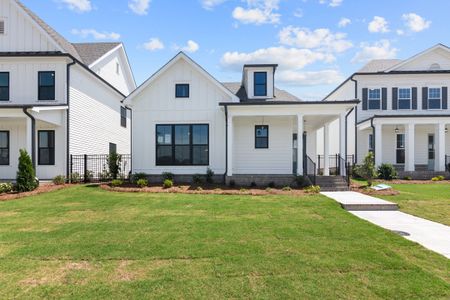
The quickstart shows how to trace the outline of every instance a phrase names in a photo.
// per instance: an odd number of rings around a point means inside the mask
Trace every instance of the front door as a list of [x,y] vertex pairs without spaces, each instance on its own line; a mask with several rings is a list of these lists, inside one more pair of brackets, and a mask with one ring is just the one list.
[[435,164],[435,143],[434,134],[429,134],[428,137],[428,170],[434,170]]
[[297,134],[293,134],[293,174],[296,175],[297,173],[297,166],[298,162],[297,155],[298,157],[297,146],[298,141],[297,143],[298,138]]

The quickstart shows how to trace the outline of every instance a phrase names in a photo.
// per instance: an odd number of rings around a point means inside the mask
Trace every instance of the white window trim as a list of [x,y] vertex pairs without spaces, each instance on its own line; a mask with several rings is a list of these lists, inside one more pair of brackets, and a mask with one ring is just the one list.
[[[382,88],[376,87],[372,88],[367,88],[367,110],[374,111],[382,111]],[[370,101],[376,101],[376,99],[372,99],[368,96],[370,96],[370,90],[379,90],[380,92],[380,96],[378,100],[379,102],[379,108],[375,109],[371,109],[370,106]]]
[[192,99],[192,84],[191,80],[174,80],[173,83],[173,88],[176,88],[176,85],[179,84],[188,84],[189,86],[189,97],[176,97],[176,93],[171,93],[173,94],[173,98],[175,101],[179,101],[188,100]]
[[[435,111],[439,111],[442,110],[442,98],[443,94],[442,91],[442,87],[436,86],[430,86],[428,87],[427,104],[427,110]],[[439,89],[440,91],[440,96],[439,101],[440,107],[438,108],[430,108],[430,93],[431,89]],[[439,98],[434,98],[431,100],[436,100]]]
[[[412,110],[412,88],[410,87],[398,87],[397,94],[397,109],[400,110],[405,111]],[[408,89],[410,92],[409,104],[409,108],[400,108],[400,100],[409,100],[406,98],[400,98],[400,90],[403,89]]]

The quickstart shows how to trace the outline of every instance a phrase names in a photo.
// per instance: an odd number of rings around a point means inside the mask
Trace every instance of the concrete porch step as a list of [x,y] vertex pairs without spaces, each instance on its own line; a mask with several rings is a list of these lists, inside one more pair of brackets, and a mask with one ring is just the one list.
[[341,206],[345,209],[349,211],[395,211],[399,209],[397,204],[387,201],[366,195],[354,192],[326,192],[325,190],[322,194],[339,202]]
[[344,177],[340,176],[319,176],[317,177],[316,178],[316,185],[320,186],[322,192],[323,191],[348,191],[349,189],[346,181]]

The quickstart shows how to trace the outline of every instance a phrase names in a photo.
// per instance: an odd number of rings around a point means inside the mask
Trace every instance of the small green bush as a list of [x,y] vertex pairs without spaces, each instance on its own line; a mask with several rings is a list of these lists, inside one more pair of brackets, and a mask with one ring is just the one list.
[[298,187],[302,188],[308,186],[308,182],[306,178],[304,176],[298,175],[299,176],[295,176],[295,181]]
[[137,182],[141,179],[146,179],[147,181],[148,175],[145,173],[136,173],[131,176],[131,182],[135,184],[137,184]]
[[231,187],[235,187],[236,185],[236,184],[235,180],[230,180],[229,183],[230,188]]
[[165,180],[164,180],[163,184],[163,188],[168,189],[173,187],[173,180],[167,179]]
[[174,174],[170,172],[163,172],[162,174],[163,180],[169,180],[174,181]]
[[102,182],[106,182],[112,179],[112,177],[108,170],[104,169],[102,172],[98,173],[99,180]]
[[275,188],[276,187],[275,182],[271,181],[273,182],[269,182],[268,187],[271,188]]
[[114,179],[113,181],[112,179],[111,186],[114,187],[119,187],[123,185],[123,181],[119,179]]
[[412,180],[412,177],[410,176],[406,176],[402,178],[405,180],[409,180],[408,181]]
[[82,181],[81,176],[79,173],[75,172],[76,173],[72,173],[70,177],[71,183],[77,184],[81,182]]
[[248,190],[244,188],[241,188],[240,191],[241,193],[245,193],[249,191]]
[[250,187],[254,188],[258,186],[257,185],[256,182],[252,181],[254,182],[251,182]]
[[397,178],[397,172],[393,165],[392,164],[382,163],[378,169],[378,178],[385,180],[392,180],[396,178]]
[[284,192],[288,191],[292,191],[292,188],[290,186],[286,186],[282,188],[282,191],[286,191]]
[[19,159],[18,170],[16,180],[16,190],[19,192],[26,192],[35,190],[38,186],[38,182],[35,175],[35,171],[30,157],[26,150],[21,149]]
[[213,178],[215,174],[208,166],[206,174],[206,182],[210,184],[214,183],[214,178]]
[[0,194],[9,193],[11,193],[12,192],[14,188],[12,184],[10,183],[0,183]]
[[94,175],[93,171],[88,170],[85,175],[85,182],[88,183],[92,182],[94,178]]
[[196,184],[202,184],[203,182],[203,176],[200,174],[195,174],[193,177],[193,183]]
[[369,188],[373,183],[373,179],[377,176],[376,171],[374,158],[374,154],[370,151],[364,159],[363,164],[356,166],[355,171],[356,174],[367,181]]
[[65,176],[61,175],[57,175],[59,176],[54,177],[52,181],[53,181],[53,184],[58,185],[64,185],[66,182],[66,180]]
[[273,189],[274,188],[268,187],[265,189],[266,192],[271,193]]
[[445,180],[445,177],[443,176],[435,176],[437,177],[433,177],[431,180],[436,182],[437,181],[441,181]]
[[307,193],[313,194],[317,194],[321,192],[320,186],[311,186],[307,187],[303,190]]
[[196,191],[203,191],[203,188],[199,186],[199,187],[196,188]]
[[149,182],[148,181],[147,179],[142,178],[136,181],[136,185],[141,188],[147,187]]

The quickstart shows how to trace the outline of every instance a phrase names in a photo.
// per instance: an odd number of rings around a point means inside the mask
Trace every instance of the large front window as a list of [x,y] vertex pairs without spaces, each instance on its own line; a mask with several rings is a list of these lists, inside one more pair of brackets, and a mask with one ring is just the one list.
[[156,125],[156,165],[162,166],[179,165],[189,165],[204,166],[209,165],[209,125],[203,124],[185,124],[181,125]]
[[429,88],[428,93],[428,109],[441,109],[441,102],[442,104],[441,95],[441,88]]
[[405,162],[405,135],[403,134],[397,134],[396,139],[396,163],[399,164],[404,164]]
[[255,72],[254,75],[254,96],[267,96],[267,72]]
[[398,93],[398,108],[401,109],[411,109],[411,89],[409,88],[399,88]]
[[265,125],[259,125],[255,126],[255,148],[258,149],[265,149],[269,148],[269,126]]
[[9,81],[9,73],[7,72],[0,72],[0,101],[8,101],[10,100],[9,91],[10,82]]
[[52,71],[40,72],[38,74],[38,99],[41,100],[55,100],[55,73],[56,72]]
[[43,131],[38,131],[38,164],[41,165],[54,165],[55,163],[55,131],[50,131],[47,130]]
[[9,142],[10,144],[9,137],[9,131],[0,131],[0,165],[9,165],[10,161],[9,162],[10,151],[10,147]]
[[377,88],[378,89],[369,89],[368,92],[368,108],[371,110],[379,110],[381,106],[380,104],[381,102],[381,89]]

